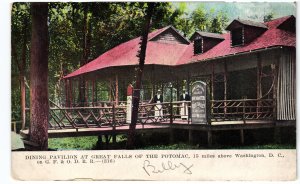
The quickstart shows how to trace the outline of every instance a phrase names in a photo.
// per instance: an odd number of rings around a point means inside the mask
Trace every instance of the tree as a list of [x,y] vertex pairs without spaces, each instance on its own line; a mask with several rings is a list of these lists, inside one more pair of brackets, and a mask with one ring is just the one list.
[[[12,18],[14,23],[12,25],[12,58],[15,62],[17,65],[19,72],[20,97],[21,107],[21,113],[22,129],[26,128],[25,127],[25,106],[26,102],[25,100],[26,94],[26,90],[25,81],[26,75],[27,45],[29,32],[28,28],[29,22],[29,7],[27,3],[23,3],[17,4],[19,3],[14,3],[12,12]],[[21,50],[21,59],[19,60],[18,54],[18,50]],[[20,45],[20,40],[22,40]]]
[[31,50],[30,60],[31,58],[30,71],[30,123],[30,141],[35,143],[39,146],[35,149],[42,150],[48,150],[48,120],[49,112],[48,89],[48,27],[47,23],[48,13],[48,3],[31,3],[32,23]]
[[218,12],[216,16],[212,17],[211,22],[210,20],[211,24],[209,26],[208,31],[214,33],[222,33],[224,30],[227,24],[229,19],[228,20],[227,14],[223,13],[225,12],[219,11],[221,12]]
[[198,7],[192,12],[191,17],[193,25],[197,31],[206,31],[209,23],[209,19],[208,15],[205,10],[203,6],[200,6]]
[[148,3],[148,6],[147,11],[145,17],[145,24],[143,30],[142,36],[141,37],[141,41],[140,50],[138,54],[139,60],[139,65],[136,71],[136,81],[134,89],[133,98],[133,108],[132,113],[131,122],[128,134],[127,145],[127,149],[131,149],[134,147],[135,135],[135,130],[138,117],[138,112],[140,97],[140,93],[142,78],[144,67],[145,59],[146,55],[146,51],[148,39],[148,34],[149,32],[151,19],[155,3]]
[[275,13],[271,12],[269,13],[263,17],[263,21],[266,22],[270,21],[274,18],[274,14]]

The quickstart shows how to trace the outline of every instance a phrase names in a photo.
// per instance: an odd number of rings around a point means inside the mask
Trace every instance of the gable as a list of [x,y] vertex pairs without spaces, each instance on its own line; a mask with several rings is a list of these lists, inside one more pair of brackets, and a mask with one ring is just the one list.
[[172,28],[170,27],[161,33],[157,35],[151,39],[150,40],[150,41],[154,41],[163,43],[176,44],[189,44],[189,40],[188,42],[185,38]]
[[289,31],[295,33],[296,31],[296,21],[294,16],[292,16],[290,17],[278,26],[278,28],[284,30]]

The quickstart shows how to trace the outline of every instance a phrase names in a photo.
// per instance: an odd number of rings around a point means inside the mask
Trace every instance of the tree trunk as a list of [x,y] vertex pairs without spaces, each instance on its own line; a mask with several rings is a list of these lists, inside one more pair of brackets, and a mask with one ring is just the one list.
[[48,120],[49,112],[48,89],[48,27],[47,23],[48,9],[48,3],[31,3],[32,21],[31,51],[30,78],[30,86],[31,84],[30,93],[30,123],[30,141],[31,141],[39,145],[36,149],[39,150],[48,150]]
[[131,121],[130,127],[128,132],[127,149],[133,149],[135,144],[135,133],[136,125],[138,117],[138,112],[140,97],[140,93],[142,78],[144,66],[145,61],[147,44],[148,40],[148,36],[150,25],[152,15],[155,3],[148,3],[148,6],[147,11],[145,17],[145,23],[142,36],[141,39],[141,47],[139,54],[138,53],[139,59],[139,66],[137,70],[136,81],[134,90],[133,95],[133,107]]
[[22,129],[25,129],[26,115],[25,109],[26,107],[26,101],[25,101],[26,96],[25,79],[25,75],[26,57],[26,53],[27,35],[27,29],[28,23],[27,18],[24,18],[23,36],[23,40],[22,57],[22,62],[20,68],[20,82],[21,100],[21,115],[22,125]]
[[[90,44],[91,36],[90,32],[91,30],[91,26],[88,20],[88,15],[87,17],[88,11],[88,4],[84,3],[83,8],[84,8],[83,29],[82,31],[83,35],[82,49],[83,51],[82,60],[81,58],[80,66],[81,66],[85,65],[88,61],[88,59],[90,51]],[[86,101],[86,88],[85,79],[84,77],[80,77],[79,81],[79,102],[80,106],[84,106]]]

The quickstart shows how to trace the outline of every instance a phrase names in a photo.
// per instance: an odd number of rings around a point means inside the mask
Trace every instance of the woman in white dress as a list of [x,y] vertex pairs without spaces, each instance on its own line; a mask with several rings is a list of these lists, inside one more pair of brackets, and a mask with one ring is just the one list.
[[163,103],[163,97],[161,93],[161,91],[162,90],[158,89],[157,93],[154,97],[154,98],[153,102],[156,103],[155,110],[155,118],[160,119],[164,118],[163,117],[163,112],[162,105],[159,103]]

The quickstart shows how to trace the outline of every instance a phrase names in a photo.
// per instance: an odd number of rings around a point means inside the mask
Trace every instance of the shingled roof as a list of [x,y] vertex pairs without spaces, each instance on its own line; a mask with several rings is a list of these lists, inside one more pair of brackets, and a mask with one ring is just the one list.
[[[140,37],[136,38],[121,44],[106,52],[77,70],[64,77],[65,78],[74,77],[83,74],[110,67],[129,66],[138,65],[138,57],[136,56],[140,48],[139,44],[140,42]],[[153,41],[148,41],[146,53],[145,65],[150,65],[152,64],[157,65],[161,65],[174,66],[178,60],[183,54],[185,50],[190,44],[169,44]],[[155,37],[162,33],[169,28],[174,29],[173,27],[168,26],[161,29],[159,29],[153,32],[149,33],[148,40],[150,40]],[[178,33],[178,36],[183,36]],[[187,39],[186,42],[190,43]]]
[[[147,47],[145,65],[156,65],[175,66],[187,64],[195,62],[199,62],[216,58],[224,57],[235,54],[272,47],[281,46],[296,47],[296,34],[292,32],[286,31],[278,28],[278,26],[290,18],[292,16],[287,16],[264,23],[260,23],[255,25],[263,25],[268,28],[263,34],[249,43],[242,46],[235,47],[231,47],[230,42],[230,33],[228,33],[221,35],[224,40],[214,47],[203,54],[194,55],[193,50],[193,43],[185,44],[170,44],[153,41],[149,41]],[[139,47],[140,37],[121,44],[99,56],[99,57],[66,76],[65,78],[73,77],[98,70],[111,67],[133,66],[138,64],[137,51],[138,53]],[[150,40],[171,27],[168,26],[161,29],[159,29],[149,34],[149,40]],[[210,36],[213,34],[205,34]],[[179,34],[178,36],[183,36]]]
[[204,61],[236,54],[241,53],[272,47],[281,46],[296,47],[296,37],[295,33],[290,32],[279,29],[276,27],[288,19],[291,16],[287,16],[264,23],[269,29],[260,36],[251,42],[242,46],[235,47],[231,47],[230,43],[231,39],[230,33],[223,34],[223,36],[226,39],[211,49],[204,53],[199,55],[193,55],[193,46],[191,43],[186,50],[182,57],[178,60],[177,65],[187,64],[191,63]]
[[196,33],[203,37],[213,38],[218,39],[224,40],[223,36],[220,34],[207,32],[197,31],[191,36],[191,40],[193,40],[193,37]]
[[264,23],[252,21],[248,20],[236,19],[232,21],[225,29],[226,30],[232,30],[232,29],[236,23],[238,23],[244,25],[255,27],[261,28],[268,29],[268,28]]

